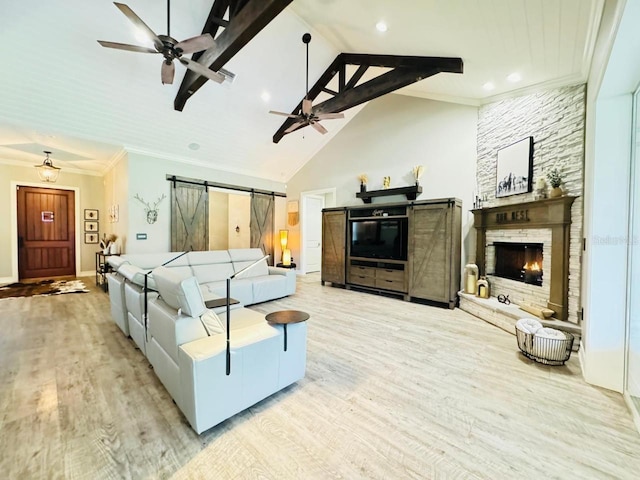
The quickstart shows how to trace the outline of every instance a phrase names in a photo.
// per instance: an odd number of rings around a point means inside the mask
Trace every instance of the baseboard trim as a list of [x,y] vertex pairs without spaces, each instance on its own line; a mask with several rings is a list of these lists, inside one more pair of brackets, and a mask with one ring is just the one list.
[[80,272],[75,276],[80,277],[84,277],[93,276],[97,273],[93,270],[89,271],[82,271]]
[[0,277],[0,284],[6,284],[18,282],[16,281],[18,280],[12,277]]

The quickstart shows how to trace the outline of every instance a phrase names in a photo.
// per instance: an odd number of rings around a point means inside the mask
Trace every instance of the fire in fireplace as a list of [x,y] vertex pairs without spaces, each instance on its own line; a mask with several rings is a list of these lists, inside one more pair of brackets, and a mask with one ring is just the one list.
[[543,281],[543,244],[539,243],[526,243],[494,242],[495,252],[495,264],[494,275],[528,284],[541,286]]

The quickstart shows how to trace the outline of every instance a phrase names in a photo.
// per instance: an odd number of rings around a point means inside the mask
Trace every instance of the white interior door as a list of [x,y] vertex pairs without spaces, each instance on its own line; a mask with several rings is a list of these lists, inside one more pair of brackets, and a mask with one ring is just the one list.
[[304,254],[306,262],[306,273],[316,272],[320,271],[321,266],[322,236],[322,211],[325,202],[323,196],[306,196],[304,207],[305,223],[304,240]]

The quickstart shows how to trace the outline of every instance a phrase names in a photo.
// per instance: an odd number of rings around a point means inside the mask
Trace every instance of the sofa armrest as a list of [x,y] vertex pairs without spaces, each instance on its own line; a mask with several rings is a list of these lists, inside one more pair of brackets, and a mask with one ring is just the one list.
[[268,266],[269,275],[282,275],[286,277],[286,295],[291,295],[295,294],[296,286],[296,274],[294,269],[276,267]]

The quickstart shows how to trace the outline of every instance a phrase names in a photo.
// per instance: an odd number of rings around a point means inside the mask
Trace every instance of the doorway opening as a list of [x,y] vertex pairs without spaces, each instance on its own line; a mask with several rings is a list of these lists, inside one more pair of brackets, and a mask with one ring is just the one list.
[[300,247],[300,261],[302,273],[320,272],[321,266],[322,242],[322,209],[336,206],[336,188],[325,189],[305,192],[301,192],[300,219],[301,230]]

